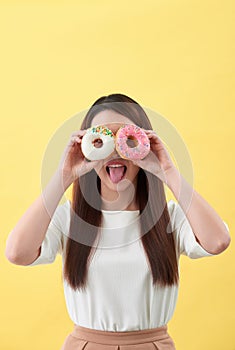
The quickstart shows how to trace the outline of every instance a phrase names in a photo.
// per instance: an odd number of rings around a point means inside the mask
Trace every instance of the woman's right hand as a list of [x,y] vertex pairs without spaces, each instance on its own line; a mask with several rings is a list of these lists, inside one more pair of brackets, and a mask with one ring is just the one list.
[[64,151],[59,164],[58,169],[59,172],[62,176],[64,182],[70,184],[76,180],[80,176],[85,174],[93,169],[98,162],[99,161],[90,161],[85,158],[82,152],[81,148],[81,144],[82,138],[86,132],[86,130],[79,130],[72,133],[69,141]]

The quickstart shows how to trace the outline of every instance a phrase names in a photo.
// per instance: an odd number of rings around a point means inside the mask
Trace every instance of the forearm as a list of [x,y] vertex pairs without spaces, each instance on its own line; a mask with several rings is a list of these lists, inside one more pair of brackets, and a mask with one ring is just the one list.
[[46,232],[52,217],[64,192],[69,185],[70,184],[65,184],[65,188],[63,188],[61,177],[58,172],[55,172],[40,196],[38,197],[26,211],[17,223],[7,238],[5,256],[12,262],[18,264],[30,262],[36,258],[39,252],[40,247],[45,237]]
[[177,168],[172,168],[166,175],[167,185],[174,195],[185,214],[200,245],[211,254],[218,254],[227,248],[230,242],[230,235],[223,221],[217,213],[198,192],[195,191],[192,187],[180,173]]

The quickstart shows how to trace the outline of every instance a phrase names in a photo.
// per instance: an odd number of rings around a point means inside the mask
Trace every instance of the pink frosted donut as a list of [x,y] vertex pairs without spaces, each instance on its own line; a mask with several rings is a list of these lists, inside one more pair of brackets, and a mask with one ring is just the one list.
[[139,127],[135,125],[130,124],[126,124],[126,125],[120,128],[117,132],[115,141],[116,145],[116,149],[120,156],[125,159],[131,159],[136,160],[145,158],[148,154],[150,150],[150,142],[148,137],[144,131]]

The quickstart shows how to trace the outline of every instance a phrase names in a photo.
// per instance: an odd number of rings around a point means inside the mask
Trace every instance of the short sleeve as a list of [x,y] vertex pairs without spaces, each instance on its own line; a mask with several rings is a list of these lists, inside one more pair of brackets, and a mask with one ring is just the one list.
[[43,264],[49,264],[53,262],[58,254],[62,254],[64,246],[64,233],[68,232],[68,227],[70,211],[70,201],[68,200],[63,204],[58,205],[52,217],[50,222],[44,239],[41,245],[41,250],[40,254],[37,259],[26,266],[33,266]]
[[[195,236],[193,232],[190,224],[184,212],[178,203],[175,203],[172,199],[168,203],[168,208],[171,219],[172,227],[174,231],[174,235],[176,247],[178,255],[182,254],[187,256],[192,259],[196,259],[202,257],[213,256],[217,254],[212,254],[207,251],[200,245]],[[223,221],[227,229],[228,229],[227,222]]]

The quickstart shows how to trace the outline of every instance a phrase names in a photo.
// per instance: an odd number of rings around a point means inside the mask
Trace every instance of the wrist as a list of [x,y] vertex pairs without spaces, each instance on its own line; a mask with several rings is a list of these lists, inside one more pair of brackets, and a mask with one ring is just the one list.
[[66,174],[60,169],[58,169],[55,174],[55,175],[59,180],[62,185],[64,191],[66,191],[70,185],[74,182],[74,178],[70,175],[72,174]]
[[164,171],[165,179],[165,181],[164,181],[169,188],[172,189],[173,186],[180,181],[180,173],[178,169],[174,166]]

